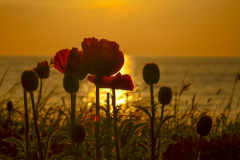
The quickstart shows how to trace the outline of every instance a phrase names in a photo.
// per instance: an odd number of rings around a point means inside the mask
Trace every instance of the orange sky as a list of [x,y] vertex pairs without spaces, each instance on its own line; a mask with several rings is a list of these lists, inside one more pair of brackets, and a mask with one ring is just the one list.
[[45,55],[54,56],[56,52],[62,49],[76,47],[81,48],[81,43],[84,38],[94,37],[99,39],[102,38],[115,41],[120,45],[120,50],[127,54],[142,55],[177,56],[240,56],[240,0],[83,0],[0,0],[0,55]]

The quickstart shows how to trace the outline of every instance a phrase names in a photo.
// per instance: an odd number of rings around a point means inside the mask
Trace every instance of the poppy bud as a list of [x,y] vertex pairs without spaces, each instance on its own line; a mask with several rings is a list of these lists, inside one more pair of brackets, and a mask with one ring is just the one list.
[[197,128],[197,133],[202,136],[207,136],[210,132],[212,128],[213,124],[213,121],[211,117],[210,116],[206,116],[206,115],[202,117],[201,117],[197,123],[196,130]]
[[40,62],[36,65],[38,66],[32,69],[37,73],[37,74],[39,78],[45,79],[49,77],[50,69],[48,62],[49,61],[42,61],[44,62]]
[[64,76],[63,83],[64,88],[67,93],[75,93],[77,92],[79,88],[79,84],[78,77],[73,73],[68,73]]
[[143,76],[145,83],[149,85],[153,84],[157,84],[159,80],[160,76],[160,72],[158,66],[154,63],[149,63],[145,65],[143,69]]
[[164,105],[168,105],[170,102],[172,98],[172,91],[170,87],[169,87],[164,86],[160,88],[158,96],[159,103],[160,103]]
[[27,70],[23,72],[21,78],[22,85],[25,91],[30,92],[37,90],[38,86],[38,77],[36,73],[37,72],[35,72],[32,70]]
[[7,109],[9,112],[12,111],[13,107],[13,105],[12,101],[8,101],[7,104]]
[[74,142],[79,143],[83,142],[86,136],[85,128],[81,125],[77,124],[76,123],[72,129],[72,131],[71,135]]

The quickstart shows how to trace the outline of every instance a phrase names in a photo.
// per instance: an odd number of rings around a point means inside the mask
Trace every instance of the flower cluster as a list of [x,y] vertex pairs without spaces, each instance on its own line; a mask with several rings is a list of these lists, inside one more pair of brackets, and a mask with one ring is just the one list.
[[101,76],[106,76],[108,77],[113,75],[119,72],[122,67],[124,63],[124,57],[123,53],[119,50],[119,46],[116,42],[112,41],[109,41],[105,39],[100,39],[100,40],[93,38],[85,38],[83,42],[82,43],[82,50],[84,51],[79,51],[78,48],[72,48],[72,50],[66,49],[61,50],[57,52],[54,58],[53,63],[54,67],[58,70],[64,74],[71,73],[72,73],[76,74],[79,80],[83,79],[89,74]]

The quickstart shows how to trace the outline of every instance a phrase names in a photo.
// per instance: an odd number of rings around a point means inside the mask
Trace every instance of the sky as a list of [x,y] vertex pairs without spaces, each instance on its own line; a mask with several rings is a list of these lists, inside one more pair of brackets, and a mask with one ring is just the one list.
[[122,52],[126,54],[135,55],[174,56],[240,56],[240,0],[0,0],[0,56],[41,55],[54,56],[56,52],[62,49],[76,47],[81,48],[81,43],[84,38],[94,37],[100,39],[106,39],[112,41],[116,41],[119,45]]

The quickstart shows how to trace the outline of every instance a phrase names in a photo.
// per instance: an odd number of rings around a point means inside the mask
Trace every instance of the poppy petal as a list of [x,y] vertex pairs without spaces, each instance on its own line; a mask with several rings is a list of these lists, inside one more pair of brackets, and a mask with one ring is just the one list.
[[[117,75],[109,77],[103,76],[102,77],[102,78],[99,85],[100,88],[112,88],[124,90],[131,90],[131,92],[134,88],[133,82],[132,81],[131,76],[127,75],[121,75],[120,71]],[[92,76],[88,76],[88,78],[87,78],[90,82],[95,84],[96,86],[96,79],[95,75],[90,75]]]
[[63,50],[58,51],[55,56],[53,62],[54,68],[55,68],[64,74],[66,73],[66,68],[68,61],[70,53],[71,52],[67,49],[63,49]]
[[66,68],[66,73],[75,73],[77,76],[79,80],[83,80],[87,75],[88,74],[85,70],[83,64],[83,53],[82,51],[78,51],[78,48],[72,48],[72,51],[71,49],[68,61]]
[[92,38],[84,38],[84,40],[82,43],[84,65],[88,72],[89,73],[94,75],[98,75],[110,77],[110,76],[115,74],[119,72],[122,67],[124,63],[124,57],[123,53],[119,50],[119,46],[116,42],[112,41],[109,41],[105,39],[100,39],[98,42],[98,39]]
[[32,69],[37,73],[39,78],[45,79],[49,77],[50,70],[49,66],[48,61],[42,61],[44,62],[40,62],[36,65],[38,66]]
[[129,90],[133,91],[134,87],[131,77],[128,75],[121,75],[121,76],[120,78],[116,78],[112,81],[110,85],[113,86],[115,86],[115,89]]
[[[102,88],[112,88],[110,85],[111,81],[115,78],[114,76],[110,77],[107,77],[103,76],[100,82],[99,87]],[[91,75],[86,78],[90,81],[90,82],[95,84],[96,86],[96,76],[95,75]]]

